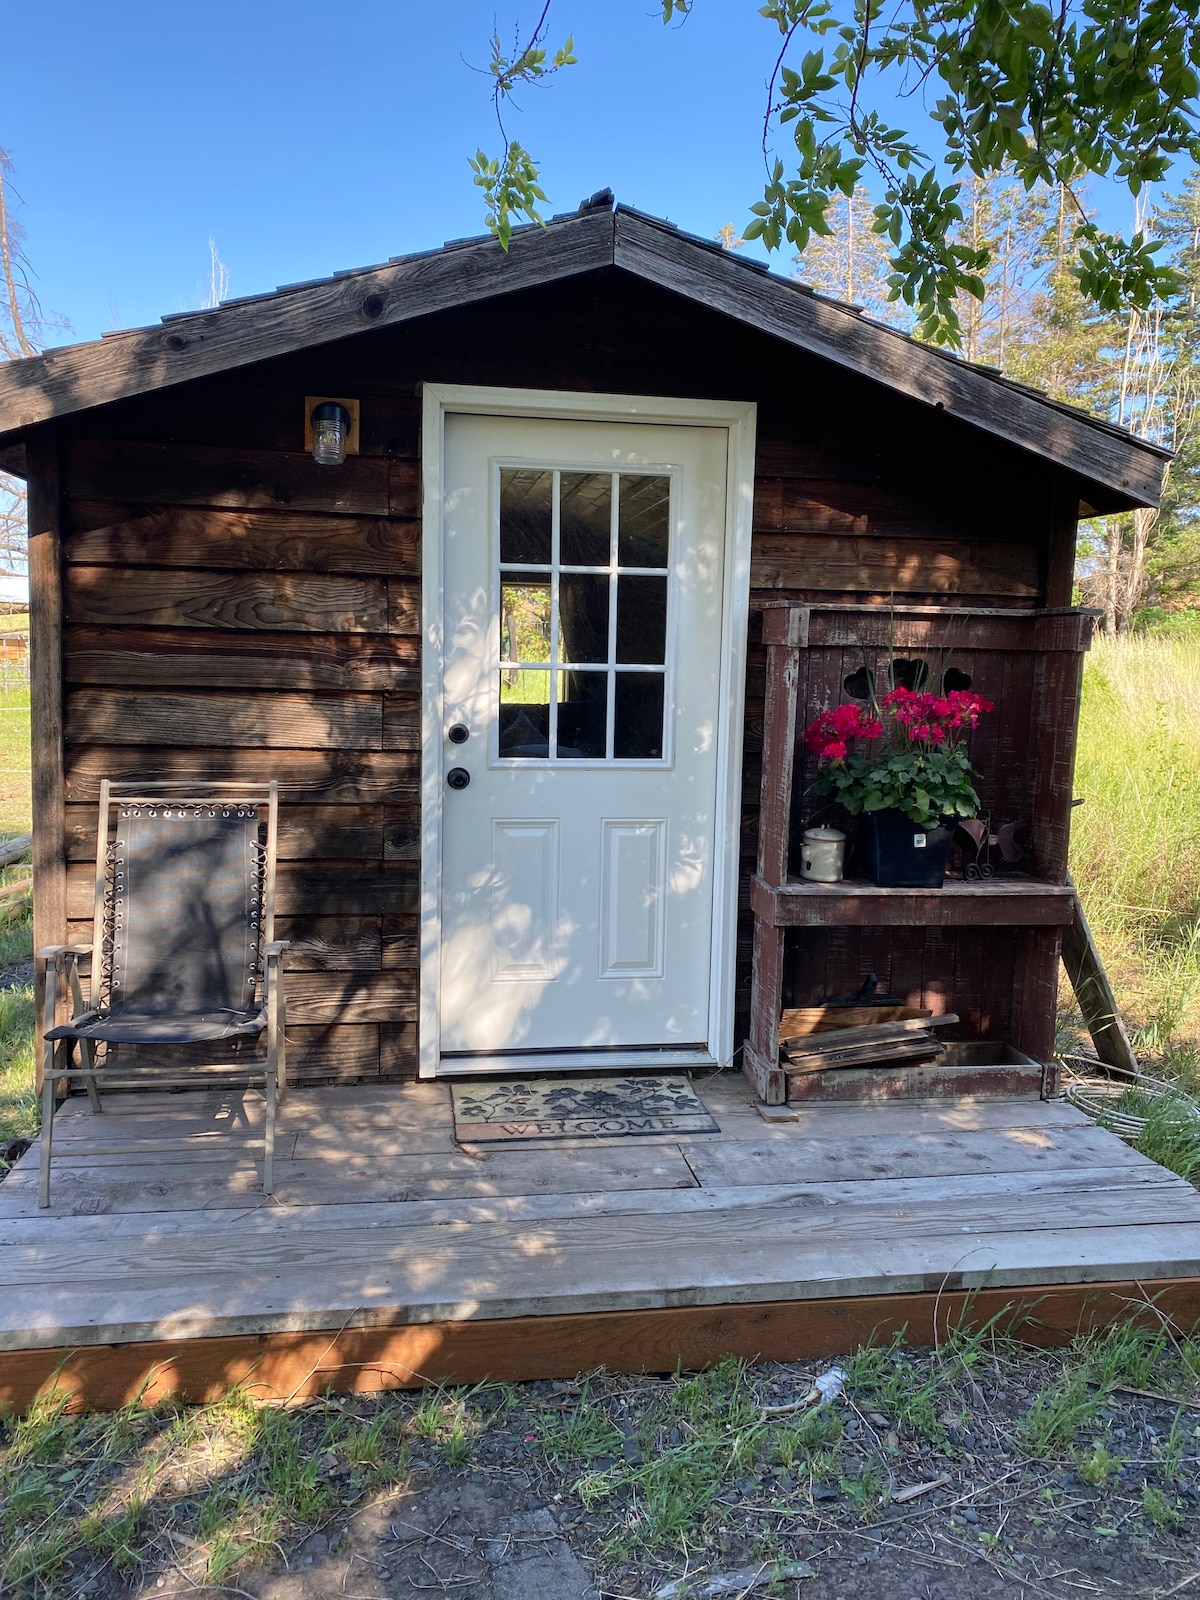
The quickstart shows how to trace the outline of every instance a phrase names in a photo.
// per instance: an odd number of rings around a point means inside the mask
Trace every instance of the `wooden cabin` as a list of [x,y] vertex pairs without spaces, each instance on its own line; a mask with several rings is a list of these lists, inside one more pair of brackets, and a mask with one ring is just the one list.
[[[340,1126],[365,1184],[292,1208],[290,1241],[377,1200],[373,1237],[441,1203],[465,1229],[552,1215],[551,1195],[610,1195],[631,1231],[639,1193],[665,1255],[643,1275],[570,1291],[560,1247],[542,1276],[418,1295],[393,1285],[368,1315],[351,1286],[321,1296],[312,1276],[284,1303],[196,1311],[195,1289],[90,1287],[58,1256],[72,1227],[126,1239],[155,1208],[132,1167],[105,1201],[83,1193],[113,1180],[85,1161],[89,1117],[71,1100],[56,1119],[79,1143],[80,1180],[44,1219],[30,1211],[23,1164],[0,1191],[0,1240],[26,1251],[25,1283],[58,1286],[36,1317],[14,1308],[0,1327],[0,1376],[19,1400],[78,1344],[80,1394],[114,1402],[173,1338],[192,1393],[262,1360],[270,1341],[359,1337],[342,1377],[325,1361],[320,1382],[363,1383],[364,1362],[391,1376],[529,1375],[596,1365],[819,1349],[889,1321],[928,1334],[935,1290],[1061,1295],[1060,1330],[1082,1315],[1079,1285],[1150,1281],[1194,1307],[1200,1221],[1193,1192],[1049,1098],[1052,1051],[1081,672],[1092,619],[1071,606],[1078,519],[1157,502],[1165,453],[1120,429],[877,324],[860,312],[602,195],[501,249],[486,237],[186,315],[0,368],[0,463],[29,479],[37,944],[90,940],[99,784],[276,779],[281,793],[277,935],[285,940],[288,1061],[300,1142]],[[1109,1174],[1067,1207],[1081,1234],[972,1277],[960,1265],[965,1198],[941,1191],[951,1250],[853,1272],[729,1266],[764,1225],[744,1209],[716,1217],[696,1161],[664,1165],[663,1141],[638,1145],[658,1175],[645,1183],[602,1142],[554,1153],[513,1144],[493,1185],[447,1135],[445,1082],[606,1070],[720,1073],[708,1098],[744,1148],[722,1158],[728,1182],[812,1188],[799,1147],[952,1136],[1015,1150],[1064,1148],[1055,1170]],[[796,878],[797,834],[814,813],[802,728],[890,655],[953,666],[998,708],[971,742],[989,818],[1022,827],[1023,857],[1009,876],[897,891]],[[855,994],[868,981],[913,1007],[954,1014],[955,1067],[905,1100],[792,1106],[778,1056],[779,1013]],[[181,1141],[235,1126],[166,1095],[112,1113]],[[313,412],[332,400],[351,421],[344,461],[313,460]],[[195,1199],[196,1238],[237,1251],[244,1238]],[[871,1206],[907,1169],[862,1157]],[[427,1161],[424,1179],[387,1179],[407,1141]],[[1007,1192],[1037,1227],[1028,1169],[1018,1163]],[[709,1237],[723,1264],[697,1288]]]

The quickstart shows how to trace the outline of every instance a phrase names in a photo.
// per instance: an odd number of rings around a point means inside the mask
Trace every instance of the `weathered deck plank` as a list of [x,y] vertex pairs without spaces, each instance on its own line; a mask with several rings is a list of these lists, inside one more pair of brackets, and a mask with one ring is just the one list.
[[538,1235],[499,1245],[475,1241],[419,1253],[405,1234],[402,1260],[393,1263],[346,1253],[347,1237],[340,1229],[330,1244],[308,1237],[291,1247],[291,1272],[249,1263],[241,1250],[236,1275],[225,1261],[164,1282],[158,1270],[102,1280],[82,1279],[65,1288],[41,1283],[20,1328],[5,1332],[7,1349],[131,1340],[212,1337],[237,1333],[462,1320],[497,1320],[542,1314],[580,1314],[679,1305],[726,1305],[960,1288],[1143,1280],[1195,1275],[1197,1224],[1174,1223],[1062,1229],[914,1239],[865,1234],[851,1241],[807,1244],[763,1238],[718,1249],[673,1221],[671,1242],[632,1251],[628,1244],[565,1249]]
[[[1099,1284],[1200,1280],[1200,1194],[1067,1106],[1034,1101],[815,1107],[794,1123],[764,1125],[741,1081],[722,1077],[701,1088],[721,1131],[700,1136],[457,1147],[445,1084],[295,1092],[283,1111],[276,1195],[262,1196],[255,1159],[263,1115],[260,1096],[227,1092],[109,1097],[102,1118],[71,1102],[58,1115],[52,1211],[37,1212],[34,1149],[0,1187],[0,1280],[15,1292],[0,1298],[0,1393],[25,1394],[33,1353],[140,1341],[163,1354],[206,1340],[215,1354],[223,1340],[344,1329],[505,1325],[658,1314],[672,1307],[742,1319],[779,1316],[779,1306],[885,1300],[943,1292]],[[99,1156],[96,1148],[115,1143],[131,1154]],[[751,1335],[741,1328],[727,1346],[740,1349]]]
[[[767,1220],[778,1211],[883,1205],[897,1208],[938,1197],[945,1206],[988,1197],[1012,1198],[1012,1183],[1009,1174],[963,1174],[933,1186],[926,1178],[831,1181],[801,1185],[751,1185],[710,1189],[631,1189],[401,1202],[359,1201],[284,1206],[276,1197],[257,1196],[257,1204],[228,1211],[156,1213],[149,1221],[143,1212],[13,1215],[0,1218],[0,1246],[38,1247],[49,1273],[55,1272],[60,1250],[79,1240],[159,1240],[202,1232],[205,1238],[230,1232],[244,1241],[264,1233],[286,1233],[300,1239],[310,1230],[425,1227],[467,1223],[503,1223],[508,1227],[531,1220],[648,1213],[658,1217],[711,1211],[739,1212]],[[1026,1175],[1022,1192],[1033,1202],[1051,1206],[1058,1197],[1097,1193],[1138,1202],[1136,1191],[1149,1187],[1189,1195],[1189,1185],[1148,1161],[1140,1166],[1103,1167]]]

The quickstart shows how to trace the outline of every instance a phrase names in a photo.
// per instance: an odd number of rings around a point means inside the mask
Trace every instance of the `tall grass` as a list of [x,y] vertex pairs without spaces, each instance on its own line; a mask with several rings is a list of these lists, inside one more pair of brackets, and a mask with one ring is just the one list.
[[[9,1139],[31,1137],[36,1132],[38,1119],[33,1041],[34,1001],[32,987],[0,989],[0,1143]],[[7,1170],[0,1160],[0,1177]]]
[[1075,812],[1071,854],[1072,872],[1137,1046],[1147,1055],[1167,1055],[1194,1068],[1200,1024],[1200,637],[1161,634],[1099,641],[1087,658],[1075,790],[1086,802]]

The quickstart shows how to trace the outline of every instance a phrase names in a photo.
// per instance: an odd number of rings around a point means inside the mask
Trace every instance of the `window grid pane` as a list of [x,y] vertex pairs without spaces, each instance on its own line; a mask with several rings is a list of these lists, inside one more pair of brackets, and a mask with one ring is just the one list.
[[[500,635],[501,757],[546,761],[663,759],[666,692],[670,478],[661,474],[563,471],[533,467],[501,470]],[[605,508],[608,516],[608,560],[601,562],[600,534]],[[548,532],[549,572],[544,563]]]

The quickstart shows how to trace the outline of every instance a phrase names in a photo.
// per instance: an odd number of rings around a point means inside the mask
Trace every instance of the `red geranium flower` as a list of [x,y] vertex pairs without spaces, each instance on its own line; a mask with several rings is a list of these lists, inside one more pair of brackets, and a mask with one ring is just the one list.
[[883,734],[883,724],[857,705],[843,704],[821,713],[806,730],[805,740],[808,750],[822,759],[844,760],[848,754],[849,740],[878,740]]

